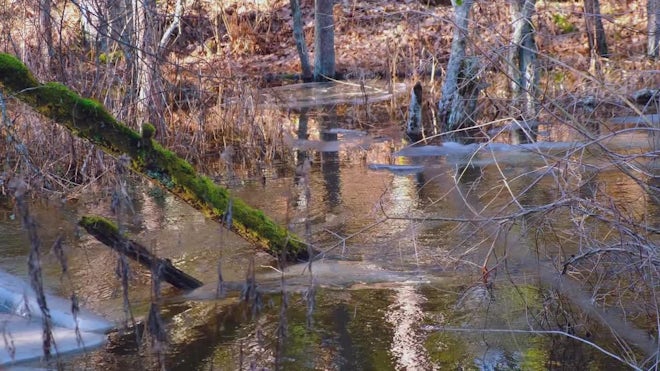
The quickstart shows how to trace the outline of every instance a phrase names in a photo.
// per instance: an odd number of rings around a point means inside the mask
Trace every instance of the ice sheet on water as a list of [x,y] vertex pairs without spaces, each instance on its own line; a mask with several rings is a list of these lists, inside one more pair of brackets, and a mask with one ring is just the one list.
[[[36,294],[30,285],[22,279],[0,269],[0,313],[6,313],[25,317],[40,318],[42,314],[36,299]],[[47,294],[46,297],[47,304],[50,310],[52,321],[55,326],[71,329],[76,329],[76,322],[72,313],[72,306],[70,301],[56,296]],[[100,316],[81,308],[77,318],[77,323],[80,331],[98,332],[102,333],[106,332],[114,327],[111,322]]]
[[378,164],[374,163],[369,165],[369,169],[374,170],[385,170],[390,171],[394,173],[401,174],[413,174],[421,172],[425,169],[422,165],[407,165],[385,164]]
[[[24,280],[0,269],[0,328],[5,340],[4,344],[0,348],[0,366],[37,359],[43,356],[42,343],[43,345],[42,313],[37,302],[35,293],[31,286]],[[50,313],[53,326],[52,330],[57,348],[59,354],[82,351],[100,346],[106,341],[105,333],[114,327],[112,323],[100,316],[83,309],[77,314],[77,322],[72,313],[71,301],[46,293],[46,300]],[[76,323],[80,332],[80,340],[76,334]]]
[[[41,320],[35,318],[29,319],[16,315],[4,313],[0,313],[0,330],[7,342],[0,347],[0,369],[17,363],[40,359],[43,355],[42,346],[43,342],[42,338],[43,332]],[[98,347],[105,343],[106,337],[103,333],[80,332],[80,339],[78,339],[74,329],[56,327],[52,330],[57,348],[57,353],[61,355],[67,353],[80,352]],[[55,355],[53,347],[50,354]]]

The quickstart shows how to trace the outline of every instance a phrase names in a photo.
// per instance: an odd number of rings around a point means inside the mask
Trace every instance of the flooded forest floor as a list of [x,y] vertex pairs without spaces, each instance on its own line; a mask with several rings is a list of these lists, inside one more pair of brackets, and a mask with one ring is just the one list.
[[[510,9],[492,1],[474,4],[466,53],[479,58],[482,90],[477,103],[477,139],[468,143],[448,141],[435,121],[451,40],[454,10],[448,5],[426,6],[423,1],[339,1],[334,5],[337,82],[301,85],[288,0],[256,1],[186,2],[180,25],[158,56],[164,130],[156,134],[160,142],[231,193],[290,230],[321,253],[312,265],[282,263],[231,233],[142,176],[126,172],[118,160],[2,93],[0,202],[0,269],[27,280],[31,245],[10,180],[22,179],[41,244],[44,281],[48,294],[80,300],[82,306],[104,317],[115,329],[91,351],[50,362],[32,363],[34,367],[209,369],[574,369],[620,367],[657,370],[660,308],[658,301],[660,222],[659,97],[660,77],[657,62],[646,58],[645,3],[638,1],[601,1],[610,56],[598,58],[589,51],[582,3],[538,1],[534,18],[540,83],[534,140],[530,142],[518,103],[510,97],[507,56],[511,47]],[[0,21],[1,51],[20,57],[42,82],[57,81],[103,104],[113,116],[138,131],[142,124],[135,78],[121,43],[112,42],[104,52],[82,37],[79,9],[66,2],[54,2],[52,12],[59,28],[48,66],[35,23],[16,15],[36,6],[26,0],[8,4]],[[124,232],[207,285],[188,294],[152,280],[150,272],[124,260],[76,227],[78,218],[91,212],[116,220]],[[413,145],[403,139],[410,89],[418,80],[424,88],[423,115],[426,140]],[[304,35],[313,57],[313,1],[302,1]],[[160,14],[173,14],[176,4],[172,1],[157,4]],[[163,15],[161,29],[173,19]]]

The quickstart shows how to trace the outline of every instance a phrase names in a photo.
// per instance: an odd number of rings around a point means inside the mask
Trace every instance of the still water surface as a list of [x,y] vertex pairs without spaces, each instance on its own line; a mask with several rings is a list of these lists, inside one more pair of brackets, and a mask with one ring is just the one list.
[[[266,173],[265,178],[232,183],[234,194],[295,231],[327,254],[312,264],[312,270],[297,266],[282,279],[275,261],[169,195],[155,196],[149,185],[137,179],[131,184],[135,213],[125,221],[133,237],[208,285],[187,294],[164,285],[161,311],[169,339],[161,360],[171,370],[297,369],[385,370],[478,369],[617,369],[624,365],[584,342],[558,334],[534,334],[529,331],[552,330],[576,334],[618,355],[622,352],[611,333],[579,305],[580,295],[559,306],[554,285],[561,279],[559,259],[580,251],[580,241],[563,234],[576,222],[564,211],[545,216],[542,211],[521,214],[510,223],[496,218],[561,201],[559,182],[579,177],[584,197],[594,196],[595,189],[609,189],[617,196],[610,201],[625,204],[633,217],[657,223],[658,206],[650,203],[639,185],[597,157],[567,141],[535,148],[497,144],[487,146],[452,144],[441,147],[401,148],[400,142],[357,130],[343,131],[314,117],[306,124],[312,135],[298,135],[292,145],[300,149],[297,173],[290,164]],[[84,213],[107,214],[112,195],[99,190],[92,196],[83,196],[76,203],[34,202],[31,210],[40,227],[42,245],[47,248],[59,234],[65,237],[69,276],[63,276],[53,253],[44,255],[45,283],[52,292],[67,298],[74,289],[83,305],[122,326],[133,316],[137,322],[146,317],[151,299],[150,276],[145,270],[133,265],[130,283],[130,314],[125,311],[120,283],[116,275],[117,257],[112,251],[73,226]],[[112,332],[105,347],[62,359],[67,369],[136,369],[153,367],[157,359],[150,355],[148,342],[139,347],[134,330]],[[2,254],[0,268],[26,277],[27,236],[7,203],[0,219]],[[240,288],[252,261],[261,294],[258,308],[240,299]],[[650,145],[646,137],[634,132],[622,140],[622,153],[630,154]],[[229,290],[225,297],[216,297],[219,271]],[[646,344],[640,344],[629,356],[644,359]],[[545,234],[550,223],[556,234],[544,242]],[[623,329],[634,335],[640,329],[625,323]],[[483,262],[491,270],[484,285]],[[634,336],[626,341],[647,341]],[[542,310],[549,307],[558,308],[552,313]]]

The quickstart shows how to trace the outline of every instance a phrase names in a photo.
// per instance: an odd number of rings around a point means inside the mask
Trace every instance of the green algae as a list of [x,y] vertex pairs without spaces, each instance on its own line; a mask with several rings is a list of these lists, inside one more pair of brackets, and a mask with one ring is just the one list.
[[174,194],[214,220],[222,222],[231,203],[231,227],[233,231],[249,241],[265,249],[274,256],[281,256],[284,250],[288,259],[308,259],[307,249],[299,239],[267,217],[262,211],[254,209],[241,200],[232,197],[226,189],[212,182],[209,178],[197,174],[192,165],[152,139],[155,132],[154,126],[146,122],[142,127],[142,135],[117,121],[99,102],[81,97],[62,84],[53,82],[40,84],[25,65],[13,56],[0,53],[0,83],[12,94],[43,115],[64,126],[78,136],[88,140],[115,156],[126,154],[131,158],[132,169],[158,182]]

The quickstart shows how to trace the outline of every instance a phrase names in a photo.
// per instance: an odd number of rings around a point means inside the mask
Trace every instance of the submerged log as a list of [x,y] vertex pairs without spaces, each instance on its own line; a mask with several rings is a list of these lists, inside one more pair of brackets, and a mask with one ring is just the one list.
[[153,254],[146,248],[140,244],[121,235],[117,226],[105,218],[92,216],[83,216],[79,223],[88,233],[104,244],[124,255],[136,261],[147,268],[152,272],[160,272],[161,276],[160,278],[177,288],[185,290],[192,290],[201,287],[204,283],[191,276],[173,266],[170,260],[159,258]]
[[240,236],[268,251],[272,256],[285,256],[291,260],[307,259],[309,254],[305,245],[294,235],[270,219],[261,211],[252,208],[240,199],[232,197],[228,190],[214,183],[207,177],[199,175],[189,163],[171,151],[164,148],[152,138],[155,128],[149,124],[143,125],[143,135],[120,123],[99,103],[93,100],[83,98],[62,84],[52,82],[43,84],[39,83],[25,65],[12,55],[0,53],[0,83],[6,90],[38,112],[64,126],[78,136],[88,140],[113,156],[127,154],[131,159],[131,169],[149,177],[162,185],[175,195],[199,210],[212,219],[222,223]]

